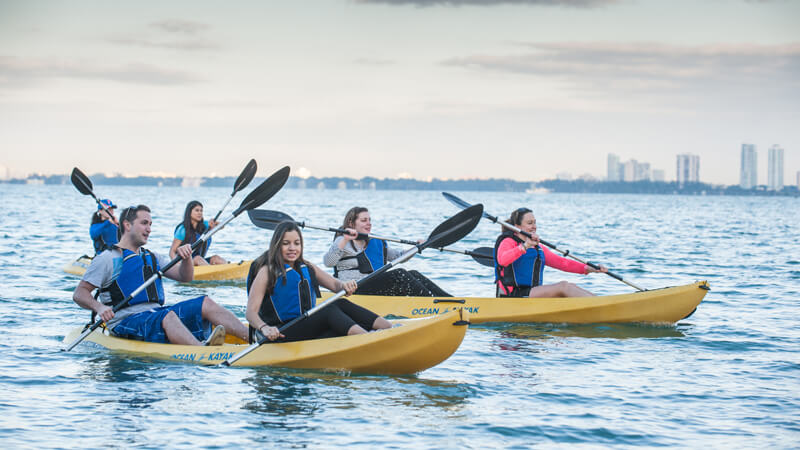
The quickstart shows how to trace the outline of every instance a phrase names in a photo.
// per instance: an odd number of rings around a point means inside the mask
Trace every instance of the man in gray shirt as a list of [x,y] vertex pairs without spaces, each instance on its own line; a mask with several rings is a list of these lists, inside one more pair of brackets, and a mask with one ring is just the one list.
[[[244,340],[248,338],[247,328],[235,315],[205,295],[169,306],[164,306],[164,293],[160,278],[147,288],[132,298],[127,305],[115,313],[112,308],[133,292],[169,261],[143,248],[149,237],[152,221],[149,208],[143,205],[124,209],[119,218],[121,236],[118,244],[95,257],[73,294],[73,300],[83,308],[91,310],[103,320],[112,334],[121,337],[152,342],[192,345],[202,345],[204,340],[209,338],[211,327],[216,326],[214,344],[221,344],[227,331]],[[163,274],[172,279],[185,282],[193,279],[194,268],[191,258],[191,246],[187,244],[178,248],[177,254],[182,260]],[[96,300],[92,295],[92,291],[101,288]]]

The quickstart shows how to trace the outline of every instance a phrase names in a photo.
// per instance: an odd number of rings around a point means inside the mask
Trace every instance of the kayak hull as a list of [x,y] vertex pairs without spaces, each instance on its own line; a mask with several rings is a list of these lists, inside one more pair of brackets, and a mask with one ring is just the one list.
[[[212,281],[241,280],[246,278],[252,261],[242,261],[234,263],[215,265],[195,266],[194,273],[194,281]],[[82,277],[88,267],[91,263],[92,258],[86,256],[82,256],[63,268],[64,272],[77,276]]]
[[[502,322],[591,323],[637,322],[654,323],[674,323],[692,314],[709,290],[707,281],[700,281],[692,284],[618,295],[576,298],[488,298],[466,297],[401,297],[358,295],[349,296],[349,300],[383,316],[389,315],[409,318],[426,317],[447,312],[455,308],[463,308],[470,311],[470,323]],[[326,293],[322,296],[326,298],[331,295]]]
[[[451,356],[462,342],[468,325],[468,313],[459,309],[439,316],[423,319],[394,321],[402,326],[360,335],[294,342],[265,344],[238,360],[233,366],[267,366],[361,373],[402,375],[413,374],[437,365]],[[97,329],[84,339],[111,350],[142,355],[158,359],[209,365],[218,364],[249,347],[234,336],[228,336],[227,342],[220,346],[194,346],[148,343],[109,336]],[[78,328],[70,332],[64,339],[64,343],[70,343],[80,335],[82,329]]]

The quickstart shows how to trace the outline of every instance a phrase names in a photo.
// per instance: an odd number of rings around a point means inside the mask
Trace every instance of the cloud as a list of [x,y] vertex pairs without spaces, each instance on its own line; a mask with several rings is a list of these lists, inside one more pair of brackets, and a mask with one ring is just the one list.
[[135,35],[119,35],[105,39],[108,43],[119,45],[148,48],[166,49],[184,51],[196,51],[217,50],[222,47],[208,39],[204,39],[198,36],[211,28],[211,26],[203,23],[174,19],[151,23],[147,25],[156,32],[148,32],[141,36]]
[[177,19],[170,19],[151,23],[149,26],[158,30],[170,33],[187,34],[192,35],[201,33],[211,28],[211,26],[203,23]]
[[782,96],[798,100],[800,84],[800,43],[778,45],[732,44],[690,46],[679,46],[651,43],[620,44],[614,43],[579,43],[531,43],[521,44],[530,51],[509,55],[474,55],[446,60],[441,64],[481,71],[502,72],[524,76],[547,78],[566,83],[571,89],[599,95],[696,95],[729,94],[739,96],[746,93]]
[[124,83],[162,86],[171,85],[184,85],[197,83],[203,81],[197,77],[187,72],[171,70],[148,64],[136,63],[115,66],[96,64],[91,62],[76,60],[46,59],[25,59],[7,56],[0,56],[0,87],[29,85],[41,81],[56,79],[82,79],[103,80]]
[[613,4],[619,3],[621,0],[355,0],[359,3],[387,4],[392,5],[414,5],[418,7],[445,6],[487,6],[510,5],[549,6],[559,6],[583,8],[590,8],[601,7]]
[[207,40],[196,39],[192,40],[168,41],[147,38],[125,37],[114,37],[106,39],[106,41],[113,44],[147,48],[159,48],[186,51],[195,51],[218,50],[221,46]]

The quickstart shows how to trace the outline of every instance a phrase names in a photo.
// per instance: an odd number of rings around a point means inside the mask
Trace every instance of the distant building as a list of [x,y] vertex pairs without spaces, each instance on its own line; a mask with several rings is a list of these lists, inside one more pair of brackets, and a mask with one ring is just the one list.
[[607,163],[607,181],[611,181],[614,182],[618,181],[622,181],[622,166],[618,156],[614,154],[608,154]]
[[652,172],[652,181],[659,182],[664,182],[665,180],[665,174],[664,170],[654,169]]
[[636,167],[639,163],[635,160],[630,160],[622,164],[622,181],[631,182],[635,181],[636,171]]
[[651,179],[650,172],[650,163],[638,163],[635,167],[634,181],[648,181]]
[[742,144],[741,151],[740,178],[740,187],[743,189],[751,189],[757,187],[757,157],[756,146],[753,144]]
[[774,144],[768,151],[768,189],[776,191],[783,189],[784,155],[784,149]]
[[797,174],[796,178],[797,186],[798,190],[800,190],[800,171],[798,171]]
[[690,183],[699,183],[699,156],[691,154],[678,154],[676,160],[676,180],[679,184]]

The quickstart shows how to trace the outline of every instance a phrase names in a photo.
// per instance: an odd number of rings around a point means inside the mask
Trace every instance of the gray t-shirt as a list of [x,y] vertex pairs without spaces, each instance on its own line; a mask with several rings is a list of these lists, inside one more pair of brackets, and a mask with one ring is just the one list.
[[[356,259],[352,258],[342,260],[343,257],[350,257],[355,256],[364,250],[357,246],[353,241],[348,241],[341,250],[338,245],[344,238],[343,236],[337,236],[333,243],[323,258],[323,263],[328,267],[336,267],[338,274],[337,278],[342,281],[359,280],[367,275],[358,271],[358,263]],[[387,260],[390,261],[402,255],[402,251],[387,246]]]
[[[95,257],[83,276],[82,280],[94,286],[104,288],[110,286],[120,275],[123,262],[122,252],[116,248],[104,251]],[[156,306],[152,303],[140,303],[123,309],[115,313],[115,317],[106,325],[111,329],[121,320],[130,315],[145,311],[154,309]],[[111,297],[109,292],[101,292],[97,300],[107,305],[111,303]],[[164,256],[153,252],[158,262],[160,268],[170,262]]]

